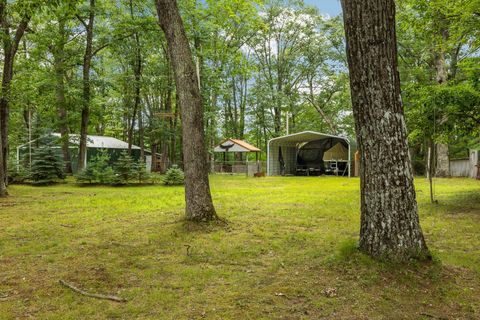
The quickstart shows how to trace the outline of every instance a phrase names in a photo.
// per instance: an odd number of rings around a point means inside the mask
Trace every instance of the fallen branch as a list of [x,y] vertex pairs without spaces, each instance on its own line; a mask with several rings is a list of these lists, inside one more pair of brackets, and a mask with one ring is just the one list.
[[125,302],[128,300],[127,299],[111,295],[105,295],[93,293],[90,293],[80,289],[68,283],[63,280],[59,280],[59,283],[64,286],[82,295],[94,298],[101,299],[109,300],[117,302]]

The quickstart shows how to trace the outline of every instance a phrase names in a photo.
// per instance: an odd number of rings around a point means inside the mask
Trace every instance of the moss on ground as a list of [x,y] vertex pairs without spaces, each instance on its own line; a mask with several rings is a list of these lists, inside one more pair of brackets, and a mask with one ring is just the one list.
[[[355,250],[359,227],[359,180],[333,177],[246,178],[241,176],[211,176],[213,195],[218,214],[229,221],[229,225],[217,224],[200,227],[182,222],[184,196],[182,187],[145,186],[141,187],[79,187],[71,183],[48,187],[11,186],[9,198],[0,201],[0,319],[340,319],[480,319],[480,182],[468,179],[436,179],[437,206],[429,203],[428,186],[424,178],[416,181],[423,231],[435,258],[432,262],[395,265],[374,261]],[[88,291],[113,294],[129,299],[128,303],[118,303],[81,296],[59,285],[60,278]]]

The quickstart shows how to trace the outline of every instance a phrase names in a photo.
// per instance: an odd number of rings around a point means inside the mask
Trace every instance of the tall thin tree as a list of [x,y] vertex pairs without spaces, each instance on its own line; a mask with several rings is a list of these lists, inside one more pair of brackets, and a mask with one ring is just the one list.
[[78,171],[83,170],[86,164],[87,150],[87,139],[90,111],[91,89],[90,76],[90,72],[92,60],[95,54],[93,47],[94,26],[95,16],[95,0],[90,0],[89,3],[88,16],[88,20],[86,21],[77,14],[77,17],[84,27],[86,32],[86,39],[85,50],[83,60],[83,66],[82,75],[83,79],[82,102],[81,120],[78,161]]
[[208,175],[208,165],[206,159],[203,113],[203,107],[194,63],[192,58],[192,54],[177,4],[176,0],[156,0],[157,13],[160,25],[165,34],[168,46],[168,53],[174,72],[179,106],[181,110],[182,123],[183,155],[185,178],[186,218],[193,221],[207,221],[217,219],[211,196]]
[[407,134],[400,89],[400,81],[397,69],[397,50],[395,24],[395,0],[342,0],[347,46],[347,51],[354,117],[360,157],[361,199],[361,212],[360,249],[373,257],[397,261],[405,261],[411,258],[421,258],[430,257],[420,225],[413,181],[413,173],[407,143]]
[[2,163],[0,166],[0,191],[0,197],[7,195],[6,186],[8,184],[7,177],[8,140],[8,130],[10,107],[9,103],[11,86],[13,78],[14,60],[21,40],[28,26],[30,19],[30,14],[25,12],[21,13],[21,19],[12,35],[11,29],[12,23],[11,18],[8,13],[8,1],[2,0],[0,3],[0,26],[2,35],[3,55],[2,59],[3,63],[2,78],[0,94],[0,154],[0,160]]
[[58,36],[54,44],[51,49],[54,59],[54,68],[56,85],[55,87],[57,111],[59,123],[59,129],[62,139],[62,143],[61,147],[65,166],[65,173],[70,174],[74,171],[72,171],[70,149],[68,116],[66,96],[65,79],[65,61],[66,59],[65,46],[68,36],[66,26],[67,18],[63,16],[61,12],[58,15]]

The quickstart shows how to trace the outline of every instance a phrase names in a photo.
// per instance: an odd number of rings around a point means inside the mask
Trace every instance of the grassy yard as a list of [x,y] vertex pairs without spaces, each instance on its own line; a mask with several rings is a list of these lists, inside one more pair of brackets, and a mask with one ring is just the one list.
[[[333,177],[251,178],[214,175],[211,179],[214,199],[219,215],[229,220],[228,225],[196,226],[179,221],[183,214],[183,189],[179,187],[148,186],[144,187],[80,187],[70,184],[47,187],[11,186],[9,199],[0,200],[0,319],[480,319],[480,182],[469,179],[436,180],[437,205],[429,205],[428,186],[424,178],[416,181],[422,224],[427,242],[435,257],[434,262],[399,266],[375,262],[355,250],[359,226],[359,180]],[[94,299],[77,294],[58,284],[60,279],[92,292],[117,295],[129,299],[126,303]]]

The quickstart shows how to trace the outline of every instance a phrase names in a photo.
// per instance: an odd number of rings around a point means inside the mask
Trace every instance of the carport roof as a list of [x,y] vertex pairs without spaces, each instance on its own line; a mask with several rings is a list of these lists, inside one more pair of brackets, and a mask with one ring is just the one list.
[[328,138],[336,138],[345,140],[348,144],[350,142],[348,138],[327,134],[311,131],[305,131],[296,133],[274,138],[269,141],[269,144],[277,145],[297,143],[308,142]]

